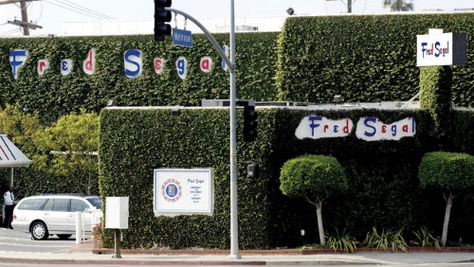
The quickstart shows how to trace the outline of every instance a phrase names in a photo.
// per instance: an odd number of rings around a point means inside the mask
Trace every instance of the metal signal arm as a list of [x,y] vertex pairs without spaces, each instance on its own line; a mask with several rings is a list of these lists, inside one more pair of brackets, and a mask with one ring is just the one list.
[[234,71],[235,69],[235,65],[231,63],[230,59],[226,56],[221,47],[217,41],[211,33],[197,20],[190,15],[182,11],[175,9],[171,8],[167,8],[165,9],[174,13],[179,14],[190,20],[198,26],[203,32],[224,61],[230,69],[230,70]]

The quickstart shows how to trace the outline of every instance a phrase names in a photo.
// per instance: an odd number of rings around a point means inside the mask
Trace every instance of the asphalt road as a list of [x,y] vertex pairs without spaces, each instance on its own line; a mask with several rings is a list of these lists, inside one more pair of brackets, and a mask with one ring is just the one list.
[[4,228],[0,228],[0,253],[5,252],[30,252],[45,253],[45,252],[52,253],[58,253],[68,249],[74,246],[75,244],[74,236],[68,240],[59,240],[56,236],[52,236],[47,240],[42,241],[32,240],[30,234]]

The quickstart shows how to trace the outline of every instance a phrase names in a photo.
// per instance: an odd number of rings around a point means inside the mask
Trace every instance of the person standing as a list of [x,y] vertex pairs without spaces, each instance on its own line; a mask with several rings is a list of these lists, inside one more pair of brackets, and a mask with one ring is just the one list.
[[3,226],[6,228],[13,229],[13,228],[11,224],[12,223],[13,211],[15,202],[15,198],[13,193],[14,189],[14,187],[10,185],[9,190],[5,192],[4,196],[4,200],[5,210]]

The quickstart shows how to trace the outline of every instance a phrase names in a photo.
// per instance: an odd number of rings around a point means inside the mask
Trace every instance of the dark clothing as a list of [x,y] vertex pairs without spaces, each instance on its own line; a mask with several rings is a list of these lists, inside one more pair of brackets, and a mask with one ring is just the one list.
[[13,229],[12,225],[11,225],[13,213],[14,207],[14,205],[6,205],[5,208],[4,220],[3,225],[6,229],[7,228]]

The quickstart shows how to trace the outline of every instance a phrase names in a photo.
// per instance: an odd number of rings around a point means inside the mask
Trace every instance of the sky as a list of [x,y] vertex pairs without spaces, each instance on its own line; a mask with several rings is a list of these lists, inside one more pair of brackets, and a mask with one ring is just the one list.
[[[32,31],[32,35],[45,35],[50,34],[61,35],[61,24],[70,21],[92,21],[108,17],[116,20],[153,19],[153,0],[58,0],[41,0],[30,3],[28,7],[29,20],[44,27],[40,30]],[[292,7],[297,15],[331,15],[345,13],[346,8],[345,3],[341,0],[234,0],[236,17],[252,17],[285,16],[287,8]],[[196,18],[225,18],[229,16],[230,0],[173,0],[172,7],[186,12]],[[450,11],[461,8],[474,8],[474,0],[412,0],[417,12],[429,9],[441,9],[445,11]],[[5,23],[15,18],[20,18],[20,8],[14,4],[0,5],[0,37],[21,35],[19,28]],[[354,0],[353,5],[353,14],[369,14],[388,13],[389,9],[383,7],[383,0]],[[76,12],[70,11],[78,5],[88,9],[80,9]],[[91,17],[91,10],[98,12]]]

